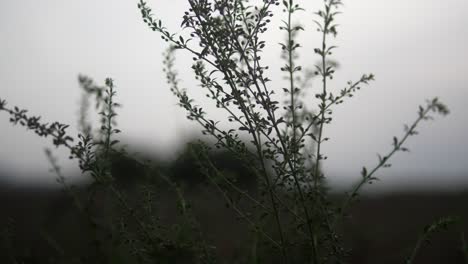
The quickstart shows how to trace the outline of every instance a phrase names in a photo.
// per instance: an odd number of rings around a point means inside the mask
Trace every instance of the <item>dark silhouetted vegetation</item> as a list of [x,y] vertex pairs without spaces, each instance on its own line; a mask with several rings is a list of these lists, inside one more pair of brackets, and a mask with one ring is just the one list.
[[[319,47],[310,49],[320,61],[310,70],[298,64],[301,47],[296,36],[306,28],[295,21],[297,13],[306,11],[294,0],[269,0],[259,1],[237,0],[188,0],[190,7],[184,14],[179,35],[172,33],[144,1],[140,0],[138,6],[145,23],[169,44],[163,61],[168,84],[190,120],[200,124],[203,134],[215,141],[211,144],[200,140],[188,144],[185,152],[172,164],[153,163],[131,157],[116,138],[120,132],[116,121],[119,104],[116,100],[117,94],[113,79],[108,78],[102,86],[85,76],[78,77],[84,94],[79,120],[81,133],[74,137],[67,132],[68,125],[57,122],[47,123],[18,107],[11,107],[0,99],[0,111],[9,115],[11,123],[34,131],[38,136],[50,138],[54,146],[68,149],[70,159],[76,160],[83,175],[89,176],[92,182],[80,188],[69,184],[51,150],[45,151],[52,169],[68,197],[68,201],[59,200],[39,231],[39,240],[55,253],[41,256],[41,251],[22,254],[14,244],[15,227],[14,219],[6,225],[3,240],[5,259],[12,263],[311,263],[315,264],[356,262],[361,252],[351,250],[348,236],[356,235],[347,229],[350,213],[364,185],[373,183],[381,169],[391,166],[390,161],[395,154],[408,151],[406,143],[417,131],[419,123],[450,113],[447,108],[437,97],[418,107],[417,116],[405,128],[401,136],[395,137],[389,151],[379,156],[375,165],[362,167],[360,179],[343,195],[331,195],[326,173],[320,166],[328,157],[323,151],[323,145],[328,144],[327,127],[333,121],[333,110],[375,79],[373,74],[364,74],[338,90],[333,89],[336,64],[332,57],[336,46],[331,44],[338,33],[337,20],[342,2],[338,0],[324,0],[322,8],[310,18],[321,39]],[[270,29],[270,22],[280,16],[275,10],[284,10],[280,29],[287,37],[279,46],[284,83],[269,78],[270,69],[278,65],[265,65],[262,59],[267,47],[278,44],[263,41],[263,33]],[[422,230],[420,238],[410,242],[416,246],[406,252],[392,252],[392,256],[401,254],[400,262],[416,263],[423,245],[442,230],[462,225],[458,218],[443,216]],[[198,83],[184,90],[178,77],[174,62],[178,51],[185,52],[193,57],[192,69]],[[198,105],[190,94],[195,88],[201,90],[226,117],[216,121],[203,105]],[[86,117],[93,104],[100,118],[97,127]],[[463,231],[460,236],[460,260],[466,252]],[[66,247],[58,239],[81,239]],[[76,208],[66,216],[59,213],[72,204]],[[311,82],[318,83],[319,89],[311,89]],[[65,232],[66,236],[57,236],[57,232]]]

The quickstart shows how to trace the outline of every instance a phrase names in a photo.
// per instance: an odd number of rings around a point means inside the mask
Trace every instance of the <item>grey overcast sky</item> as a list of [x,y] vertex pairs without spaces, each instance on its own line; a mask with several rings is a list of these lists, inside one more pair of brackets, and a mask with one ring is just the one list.
[[[436,185],[468,185],[468,108],[468,49],[468,0],[370,0],[346,1],[339,19],[339,37],[333,42],[341,48],[334,53],[341,66],[331,87],[341,90],[348,80],[356,80],[363,73],[375,73],[376,81],[335,110],[335,122],[324,130],[332,139],[323,147],[329,158],[324,167],[334,179],[349,181],[358,177],[361,166],[372,166],[376,161],[376,152],[385,153],[390,149],[392,136],[402,134],[403,123],[410,123],[416,116],[417,106],[429,98],[438,96],[452,109],[450,116],[421,125],[419,137],[411,138],[408,146],[413,152],[396,156],[392,168],[380,173],[383,182],[401,184],[405,181]],[[184,111],[176,106],[176,101],[166,85],[162,69],[162,53],[166,47],[157,34],[149,30],[142,21],[135,0],[1,0],[0,5],[0,98],[8,100],[10,106],[15,105],[25,108],[49,121],[62,121],[75,127],[80,95],[76,76],[82,72],[102,83],[105,77],[112,77],[117,85],[119,100],[123,105],[118,119],[124,141],[130,145],[136,144],[158,152],[175,153],[177,144],[200,129],[185,119]],[[8,118],[4,113],[0,115],[0,168],[15,173],[21,182],[38,181],[38,175],[47,175],[48,165],[42,150],[50,143],[19,127],[13,127],[8,122]],[[303,65],[310,68],[317,59],[311,51],[319,44],[319,38],[312,25],[312,15],[323,1],[298,1],[306,10],[297,19],[306,29],[299,40],[304,47],[301,51]],[[169,29],[176,33],[187,4],[185,0],[148,0],[154,12],[165,21]],[[273,25],[264,38],[271,44],[266,60],[272,67],[270,79],[281,81],[278,43],[284,36]],[[190,55],[179,52],[178,67],[185,85],[195,97],[201,97],[197,86],[191,86]],[[73,172],[74,165],[63,156],[60,160],[70,176]],[[277,7],[274,25],[286,16]],[[39,179],[49,181],[53,176]]]

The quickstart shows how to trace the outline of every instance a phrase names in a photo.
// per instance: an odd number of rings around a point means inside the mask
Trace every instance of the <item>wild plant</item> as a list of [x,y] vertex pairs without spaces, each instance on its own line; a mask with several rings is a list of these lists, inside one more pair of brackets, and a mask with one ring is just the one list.
[[[148,4],[140,0],[138,5],[145,23],[170,44],[164,58],[165,73],[171,90],[187,113],[187,118],[200,124],[203,133],[216,140],[214,146],[231,152],[256,180],[256,190],[247,190],[236,183],[236,179],[224,174],[209,157],[211,146],[204,144],[194,144],[189,150],[207,181],[250,228],[252,239],[246,243],[249,250],[243,262],[262,263],[275,261],[283,263],[345,263],[350,251],[343,246],[340,228],[351,206],[364,186],[378,180],[376,172],[391,165],[389,160],[398,152],[406,152],[405,141],[418,133],[417,128],[420,122],[432,119],[433,114],[447,115],[448,108],[435,97],[419,107],[418,114],[413,123],[406,125],[402,136],[393,138],[393,144],[389,152],[379,156],[376,166],[362,168],[360,179],[338,204],[330,199],[326,172],[321,168],[327,157],[322,146],[331,140],[326,135],[327,126],[332,122],[334,109],[375,79],[373,74],[364,74],[339,90],[333,89],[336,64],[331,57],[337,47],[329,43],[338,33],[337,19],[342,4],[341,0],[325,0],[322,9],[314,13],[316,19],[311,19],[321,38],[321,45],[313,50],[319,61],[311,73],[298,63],[300,45],[296,35],[305,28],[295,23],[297,13],[306,11],[294,0],[269,0],[259,1],[237,0],[188,0],[190,7],[184,14],[181,26],[183,30],[180,34],[171,33],[153,13]],[[117,148],[119,141],[113,137],[121,131],[115,128],[116,108],[114,82],[107,78],[104,86],[98,86],[89,78],[80,76],[80,83],[86,93],[83,99],[80,122],[81,134],[77,136],[78,144],[66,131],[68,125],[57,123],[42,123],[40,117],[28,116],[27,111],[17,107],[9,108],[5,101],[0,100],[0,111],[8,113],[11,122],[28,128],[40,136],[51,138],[54,145],[70,149],[70,158],[77,159],[82,173],[92,176],[91,201],[96,188],[102,188],[117,200],[120,214],[114,217],[110,227],[89,218],[90,224],[109,235],[118,248],[109,248],[102,243],[104,238],[96,236],[96,259],[103,262],[110,261],[102,258],[107,252],[126,251],[136,263],[171,262],[183,255],[185,262],[204,263],[216,262],[212,247],[206,242],[181,188],[171,177],[146,164],[141,164],[150,178],[160,179],[155,183],[145,182],[140,193],[143,197],[135,203],[116,187],[112,169],[112,158],[116,155],[127,155]],[[178,49],[193,55],[192,69],[201,89],[213,102],[215,106],[227,114],[226,120],[215,120],[190,96],[191,89],[182,88],[175,66],[175,53]],[[265,65],[262,58],[269,44],[262,37],[269,27],[277,8],[282,8],[286,18],[279,29],[287,35],[279,50],[284,64],[281,69],[287,81],[286,87],[279,87],[277,80],[269,78],[270,68],[277,65]],[[180,209],[184,222],[178,230],[186,235],[174,236],[171,229],[161,223],[153,210],[158,186],[163,186],[163,182],[177,193]],[[95,98],[100,117],[99,133],[93,133],[93,127],[86,118],[91,95]],[[49,158],[53,168],[63,183],[63,178],[53,158]],[[450,222],[443,220],[434,227],[429,227],[428,234]],[[310,79],[319,81],[319,89],[311,90]],[[411,263],[417,254],[413,253],[406,263]],[[414,252],[421,248],[419,241]]]
[[[296,33],[305,29],[301,26],[295,26],[293,19],[297,12],[305,11],[296,1],[262,1],[258,3],[251,1],[202,1],[188,0],[190,7],[184,14],[181,26],[189,36],[174,34],[167,30],[162,21],[154,16],[151,9],[145,1],[141,0],[139,6],[145,23],[171,45],[165,59],[167,79],[173,93],[178,97],[180,106],[186,109],[188,119],[198,122],[203,128],[203,133],[216,138],[216,146],[228,149],[237,155],[242,162],[248,164],[259,180],[257,202],[263,206],[249,214],[234,208],[245,221],[280,253],[284,263],[293,262],[292,252],[296,248],[303,248],[307,261],[313,263],[342,262],[347,253],[343,248],[336,230],[343,217],[363,186],[377,180],[376,173],[380,168],[390,166],[389,160],[397,151],[408,151],[403,145],[409,137],[417,134],[416,128],[420,121],[431,119],[430,113],[448,115],[448,109],[436,98],[427,102],[426,106],[420,106],[417,119],[410,125],[405,125],[405,133],[401,138],[393,137],[393,149],[384,156],[380,156],[377,165],[371,169],[363,167],[361,173],[362,178],[348,194],[347,198],[338,206],[330,203],[325,182],[326,177],[320,166],[327,158],[321,146],[330,139],[324,135],[326,126],[332,122],[332,111],[336,105],[343,103],[345,99],[353,96],[361,87],[374,79],[374,74],[364,74],[356,81],[350,81],[344,89],[336,92],[329,88],[335,73],[335,66],[330,57],[337,47],[329,44],[330,39],[337,35],[337,18],[342,1],[338,0],[325,0],[323,9],[315,13],[317,19],[313,21],[322,39],[320,47],[313,49],[320,61],[315,67],[315,75],[320,79],[321,89],[315,93],[315,101],[303,96],[304,90],[297,83],[303,67],[297,64],[298,51],[301,47],[296,38]],[[267,30],[273,16],[273,8],[281,4],[287,17],[280,29],[287,33],[286,41],[280,44],[285,65],[281,68],[289,82],[287,87],[282,88],[287,101],[281,105],[272,80],[268,76],[269,66],[264,64],[261,58],[268,43],[262,39],[262,34]],[[174,66],[174,54],[175,50],[183,50],[194,56],[192,68],[201,88],[217,107],[227,112],[229,125],[213,119],[190,96],[187,90],[181,88]],[[262,226],[263,218],[271,218],[275,224],[275,237]],[[244,137],[249,138],[252,150],[242,141]],[[211,167],[205,158],[199,165]],[[314,111],[310,111],[311,105],[318,105]],[[248,199],[253,200],[243,192],[238,191]],[[231,198],[224,196],[232,206]]]
[[[74,256],[81,257],[86,262],[96,262],[105,263],[111,261],[123,263],[129,263],[129,258],[142,263],[151,262],[155,259],[168,262],[177,259],[189,258],[194,259],[208,257],[203,253],[194,254],[195,250],[200,250],[204,244],[200,242],[198,234],[191,234],[198,230],[182,190],[166,176],[162,176],[150,165],[144,165],[144,173],[159,180],[159,186],[154,185],[153,181],[145,181],[141,189],[142,196],[137,200],[144,206],[138,206],[117,186],[112,168],[114,160],[120,155],[125,155],[125,150],[115,148],[119,142],[113,137],[121,131],[115,128],[116,124],[115,119],[117,115],[115,108],[120,106],[114,99],[116,94],[112,79],[106,79],[105,86],[97,86],[93,80],[85,76],[80,76],[79,81],[85,93],[84,100],[91,96],[95,96],[96,107],[99,111],[100,121],[100,127],[95,134],[85,115],[87,104],[82,104],[82,115],[79,120],[79,124],[83,131],[77,136],[78,142],[74,144],[75,138],[69,136],[66,130],[69,126],[56,122],[50,124],[41,122],[41,117],[28,115],[27,110],[16,107],[8,108],[5,101],[1,100],[0,110],[7,112],[10,116],[10,122],[23,126],[41,136],[52,138],[53,144],[57,147],[66,147],[70,152],[69,158],[77,160],[82,174],[91,177],[91,183],[87,188],[84,200],[79,194],[78,189],[67,183],[62,171],[50,149],[46,149],[46,155],[51,165],[51,170],[57,177],[57,182],[63,186],[66,193],[73,197],[74,205],[83,216],[91,231],[89,240],[94,252],[87,256]],[[181,225],[174,223],[166,226],[159,222],[158,216],[153,213],[155,205],[154,192],[169,185],[177,194],[181,215],[185,222]],[[105,211],[111,219],[103,219],[90,210],[96,201],[98,194],[103,200],[110,197],[117,202],[108,204],[112,208]],[[177,228],[181,230],[174,234]]]

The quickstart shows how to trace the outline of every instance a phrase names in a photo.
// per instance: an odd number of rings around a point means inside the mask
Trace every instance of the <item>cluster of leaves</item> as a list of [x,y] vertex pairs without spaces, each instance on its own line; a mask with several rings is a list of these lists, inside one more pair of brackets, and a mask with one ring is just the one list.
[[6,111],[10,116],[9,121],[14,125],[18,124],[27,128],[35,132],[38,136],[43,137],[53,137],[53,144],[58,147],[62,145],[69,146],[69,142],[73,141],[73,138],[66,134],[66,130],[69,126],[58,122],[54,122],[50,124],[40,122],[41,116],[28,116],[26,109],[21,109],[15,106],[11,109],[6,106],[6,101],[0,99],[0,111]]
[[461,220],[455,217],[444,217],[439,219],[438,219],[425,227],[424,228],[423,232],[419,238],[410,256],[407,258],[405,263],[408,264],[414,263],[414,260],[423,244],[427,244],[430,243],[431,237],[435,234],[446,230],[451,226],[455,224]]

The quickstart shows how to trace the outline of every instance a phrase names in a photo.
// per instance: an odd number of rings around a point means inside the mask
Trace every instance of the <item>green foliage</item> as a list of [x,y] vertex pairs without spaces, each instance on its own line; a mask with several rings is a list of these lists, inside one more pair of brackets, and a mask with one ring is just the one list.
[[[332,60],[332,53],[337,47],[328,43],[338,34],[336,21],[342,1],[336,0],[325,0],[323,8],[315,13],[315,26],[321,37],[321,46],[312,50],[320,60],[312,75],[297,63],[301,46],[297,41],[297,34],[305,27],[294,25],[296,13],[306,11],[294,0],[281,1],[273,0],[256,1],[240,0],[189,0],[190,8],[184,15],[181,27],[189,36],[171,33],[153,14],[148,4],[140,0],[138,5],[145,23],[169,44],[164,60],[165,72],[170,88],[187,114],[187,118],[200,124],[203,134],[215,139],[215,147],[225,150],[241,164],[252,185],[241,185],[240,178],[229,174],[213,161],[211,146],[201,143],[192,143],[187,153],[203,180],[249,228],[253,238],[246,242],[246,256],[241,262],[264,263],[276,258],[282,263],[345,263],[350,251],[343,246],[340,228],[351,205],[364,186],[378,179],[376,175],[381,168],[389,167],[391,157],[398,152],[408,151],[404,144],[412,136],[416,135],[419,123],[432,118],[432,114],[447,115],[448,108],[436,98],[419,107],[418,115],[414,122],[406,126],[403,136],[393,138],[393,146],[387,154],[380,156],[375,166],[371,168],[363,167],[360,180],[347,194],[345,199],[337,203],[331,201],[326,183],[326,172],[321,169],[321,164],[328,158],[321,147],[330,140],[326,135],[326,128],[333,120],[332,112],[335,107],[356,94],[362,86],[374,80],[374,74],[364,74],[355,81],[348,82],[344,89],[336,91],[331,88],[337,63]],[[9,109],[4,100],[0,100],[0,111],[8,113],[11,124],[24,126],[40,136],[52,138],[54,146],[68,148],[71,159],[76,159],[83,174],[93,178],[84,203],[68,185],[50,151],[46,153],[58,180],[70,195],[90,227],[95,254],[82,259],[104,263],[221,263],[215,249],[206,238],[184,189],[171,173],[145,163],[136,161],[147,177],[139,183],[137,199],[119,189],[112,167],[113,160],[120,156],[128,156],[114,137],[121,131],[116,128],[116,93],[113,79],[106,79],[103,86],[96,85],[89,77],[80,76],[79,81],[84,93],[79,124],[82,133],[75,138],[69,136],[66,130],[69,126],[59,123],[41,123],[41,118],[27,115],[27,111],[16,107]],[[279,28],[286,33],[286,40],[279,46],[284,65],[280,69],[288,81],[281,98],[273,88],[275,82],[268,77],[269,68],[276,65],[264,65],[261,56],[269,44],[261,38],[274,17],[276,6],[281,6],[287,17]],[[193,58],[192,69],[201,89],[228,118],[220,121],[215,120],[189,96],[194,87],[182,89],[174,63],[177,50],[188,52]],[[162,188],[170,188],[175,194],[180,219],[167,224],[157,215],[158,193]],[[90,213],[89,207],[100,191],[114,199],[115,203],[109,221],[102,222]],[[439,221],[427,228],[407,263],[412,263],[418,249],[432,234],[453,221],[448,218]],[[98,131],[94,131],[87,117],[90,97],[94,99],[100,119]],[[306,96],[306,90],[310,90],[309,79],[319,79],[320,85],[312,100]]]
[[422,234],[418,240],[415,247],[412,252],[410,256],[406,259],[406,264],[410,264],[414,263],[414,259],[415,259],[417,254],[423,245],[429,243],[432,236],[436,233],[447,230],[449,227],[459,221],[459,219],[452,217],[444,217],[435,221],[431,224],[424,227],[424,230]]

